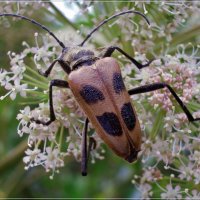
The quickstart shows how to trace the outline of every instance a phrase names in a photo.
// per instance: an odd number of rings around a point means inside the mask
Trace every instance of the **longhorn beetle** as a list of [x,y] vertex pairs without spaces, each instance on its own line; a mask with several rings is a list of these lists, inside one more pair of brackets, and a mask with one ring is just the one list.
[[87,118],[86,117],[82,137],[82,156],[81,167],[82,175],[87,175],[87,169],[88,151],[91,147],[92,143],[89,144],[89,148],[87,150],[87,133],[89,120],[91,122],[96,131],[102,139],[114,152],[116,154],[131,163],[137,159],[137,155],[140,150],[141,144],[141,130],[137,116],[131,102],[130,95],[149,92],[165,88],[169,90],[176,100],[186,115],[189,121],[195,121],[200,120],[200,118],[194,118],[190,112],[172,88],[168,84],[161,82],[141,86],[127,91],[122,78],[120,68],[117,62],[114,58],[111,58],[112,53],[116,50],[118,51],[130,60],[137,68],[141,69],[148,66],[153,61],[150,61],[146,64],[141,64],[117,46],[111,46],[105,49],[101,54],[97,55],[90,49],[83,47],[86,41],[90,38],[92,34],[109,21],[121,15],[132,13],[137,14],[143,17],[150,26],[149,21],[144,14],[137,11],[128,10],[126,11],[120,12],[104,20],[87,35],[83,42],[75,46],[65,46],[49,29],[32,19],[20,15],[8,13],[6,14],[0,14],[0,16],[8,16],[17,17],[28,21],[40,27],[49,33],[58,43],[62,48],[62,52],[59,58],[53,61],[49,67],[44,73],[40,72],[41,75],[48,77],[54,65],[58,62],[62,68],[68,75],[68,82],[64,80],[51,80],[49,88],[49,98],[50,120],[46,122],[32,119],[39,124],[48,125],[56,120],[53,106],[52,91],[54,86],[58,87],[71,89],[78,103],[86,114]]

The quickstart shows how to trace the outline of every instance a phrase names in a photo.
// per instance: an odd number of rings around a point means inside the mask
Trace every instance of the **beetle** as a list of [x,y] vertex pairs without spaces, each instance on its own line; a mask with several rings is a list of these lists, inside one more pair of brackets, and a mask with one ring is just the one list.
[[105,49],[101,54],[97,55],[91,50],[83,46],[93,33],[109,21],[119,16],[132,13],[137,14],[143,17],[150,26],[150,23],[146,16],[138,11],[128,10],[113,15],[110,17],[104,20],[89,33],[85,38],[82,43],[75,46],[66,46],[47,28],[34,20],[21,15],[9,13],[0,14],[0,16],[6,16],[17,17],[28,21],[40,27],[49,33],[58,43],[62,48],[62,52],[59,58],[55,59],[45,72],[40,72],[41,75],[48,77],[52,69],[57,62],[59,63],[64,72],[68,74],[68,81],[55,79],[56,80],[51,80],[49,88],[49,98],[50,120],[46,122],[33,119],[32,120],[39,124],[48,125],[57,119],[54,112],[52,95],[53,87],[70,88],[77,102],[83,110],[87,117],[86,117],[82,134],[82,150],[81,171],[83,176],[87,176],[87,169],[88,151],[92,146],[92,141],[94,147],[94,141],[90,140],[89,149],[87,146],[87,136],[88,124],[90,121],[96,131],[103,141],[112,149],[115,154],[131,163],[137,159],[138,152],[141,150],[141,130],[137,115],[131,102],[130,96],[135,94],[144,93],[166,88],[170,91],[186,115],[189,121],[193,122],[194,121],[200,120],[200,118],[194,118],[188,109],[170,85],[163,82],[150,84],[131,89],[127,91],[123,81],[119,65],[115,59],[111,57],[112,54],[115,50],[118,51],[126,57],[139,69],[149,66],[152,60],[145,64],[140,63],[120,48],[116,46],[111,46]]

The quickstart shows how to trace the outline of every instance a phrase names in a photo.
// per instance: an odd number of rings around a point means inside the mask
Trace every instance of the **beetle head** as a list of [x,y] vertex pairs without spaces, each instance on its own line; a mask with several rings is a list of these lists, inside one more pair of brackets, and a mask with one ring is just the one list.
[[66,66],[70,67],[71,71],[76,69],[84,65],[85,66],[87,66],[93,63],[96,59],[94,52],[84,47],[78,46],[73,46],[71,47],[67,47],[63,48],[62,53],[60,57],[60,63],[62,66],[62,67],[66,68]]

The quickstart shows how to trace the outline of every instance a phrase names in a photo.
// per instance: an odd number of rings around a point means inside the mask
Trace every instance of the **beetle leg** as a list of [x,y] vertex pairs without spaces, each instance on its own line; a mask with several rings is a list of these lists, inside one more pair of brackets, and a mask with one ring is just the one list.
[[86,176],[87,174],[87,165],[88,159],[87,144],[87,137],[88,125],[89,121],[88,118],[86,118],[83,131],[82,134],[81,153],[82,151],[81,162],[81,170],[82,176]]
[[118,47],[116,46],[112,46],[108,47],[105,51],[104,53],[103,51],[103,56],[101,57],[110,57],[115,50],[117,50],[122,54],[128,58],[137,68],[141,69],[150,65],[153,60],[151,60],[146,64],[144,64],[144,65],[140,63],[133,58],[124,51]]
[[62,88],[69,88],[68,82],[66,81],[55,79],[53,80],[51,80],[49,90],[49,100],[50,116],[50,120],[46,122],[43,122],[39,120],[32,119],[30,120],[34,121],[39,124],[48,125],[52,123],[52,122],[56,120],[56,119],[53,106],[53,101],[52,90],[53,86],[59,87]]
[[56,63],[57,61],[58,63],[59,59],[55,59],[48,68],[45,72],[43,72],[40,70],[38,71],[40,75],[45,76],[43,77],[48,77],[51,71]]
[[87,147],[87,139],[88,125],[89,121],[87,117],[84,124],[84,127],[82,135],[82,139],[81,150],[82,154],[81,163],[81,170],[82,176],[86,176],[87,174],[87,164],[89,159],[90,151],[96,148],[96,142],[94,138],[93,137],[89,137],[89,141],[88,150]]
[[65,63],[63,65],[63,61],[59,59],[55,59],[48,68],[45,72],[43,72],[39,70],[39,73],[43,76],[48,77],[51,72],[51,71],[56,63],[58,62],[63,69],[68,75],[71,71],[70,67]]
[[171,93],[174,97],[178,103],[179,104],[186,115],[189,121],[191,122],[200,120],[200,118],[194,118],[188,109],[182,101],[178,96],[174,90],[169,85],[165,83],[152,83],[154,84],[145,85],[135,88],[132,89],[128,91],[129,95],[131,95],[143,93],[154,91],[160,89],[167,88]]
[[[95,149],[97,144],[96,145],[96,141],[93,137],[89,137],[89,141],[88,154],[89,155],[91,150]],[[89,159],[89,156],[88,157]]]

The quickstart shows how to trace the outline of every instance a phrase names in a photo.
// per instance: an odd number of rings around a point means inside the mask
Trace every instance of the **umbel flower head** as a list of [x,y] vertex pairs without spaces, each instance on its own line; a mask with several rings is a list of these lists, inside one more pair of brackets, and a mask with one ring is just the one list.
[[[40,103],[39,106],[31,110],[28,105],[18,114],[17,119],[19,120],[18,133],[21,136],[28,134],[28,144],[30,148],[26,152],[24,160],[27,169],[34,166],[41,165],[48,171],[52,170],[53,174],[60,167],[64,166],[63,160],[65,156],[73,155],[79,162],[81,157],[81,135],[83,127],[84,114],[76,102],[70,90],[68,89],[55,88],[53,94],[55,111],[57,120],[48,126],[37,124],[30,119],[36,119],[48,122],[49,118],[48,91],[48,80],[46,80],[26,65],[24,60],[27,54],[32,54],[33,61],[37,68],[41,70],[41,60],[44,59],[46,63],[50,62],[51,57],[58,56],[53,42],[49,41],[48,37],[43,37],[44,45],[33,47],[24,42],[25,49],[21,54],[9,53],[12,67],[10,72],[2,70],[0,83],[8,92],[0,98],[3,99],[8,95],[13,101],[18,93],[24,97],[28,95],[35,95],[46,100]],[[149,156],[154,157],[159,161],[163,161],[167,165],[173,162],[174,157],[179,155],[183,150],[188,149],[191,145],[188,140],[195,139],[186,133],[191,132],[185,114],[181,112],[172,96],[167,90],[163,89],[154,92],[138,95],[136,104],[145,105],[142,109],[146,112],[140,112],[141,107],[138,107],[138,114],[141,124],[145,131],[150,127],[153,132],[144,136],[143,153],[143,157],[144,163]],[[171,85],[185,104],[192,105],[193,101],[196,102],[200,100],[199,91],[199,84],[197,81],[199,74],[198,64],[193,55],[188,55],[183,52],[179,52],[174,56],[166,55],[153,61],[150,66],[139,71],[133,78],[130,76],[124,78],[128,87],[134,87],[138,84],[142,85],[157,82],[165,82]],[[96,158],[102,159],[101,141],[97,134],[92,134],[97,143],[97,148],[91,152],[93,163]],[[66,79],[65,74],[60,71],[59,66],[51,73],[51,78]],[[161,140],[159,137],[159,129],[155,130],[154,126],[161,126],[164,125],[164,130],[171,135],[165,135],[167,140]],[[122,73],[127,76],[126,68],[122,68]],[[156,122],[152,116],[155,115],[160,115]],[[68,135],[64,134],[64,128],[68,129]],[[195,117],[200,116],[200,113],[196,112]],[[149,114],[148,110],[149,107],[153,108]],[[35,34],[36,40],[39,35]],[[152,142],[148,142],[150,137]],[[169,141],[172,137],[173,142]]]
[[[27,136],[28,140],[28,148],[25,152],[24,162],[26,169],[40,165],[44,167],[46,172],[50,172],[50,179],[65,165],[64,159],[69,156],[73,156],[79,162],[81,158],[81,136],[83,128],[85,116],[81,109],[75,100],[70,89],[54,88],[53,92],[54,106],[56,117],[56,121],[47,126],[41,124],[37,124],[30,119],[37,119],[45,122],[49,120],[48,84],[51,79],[58,79],[67,80],[67,76],[58,65],[52,71],[49,79],[46,79],[37,73],[37,69],[44,72],[51,63],[53,59],[58,57],[60,53],[57,49],[57,44],[48,36],[42,36],[36,33],[34,47],[24,40],[23,44],[24,50],[20,53],[8,52],[11,67],[9,72],[1,68],[0,75],[0,83],[7,91],[1,98],[1,100],[10,97],[13,101],[18,94],[25,98],[31,97],[34,107],[28,104],[21,110],[17,116],[19,123],[17,130],[20,137]],[[198,122],[194,123],[189,123],[186,116],[170,92],[166,88],[148,93],[135,95],[131,98],[136,109],[143,133],[143,142],[139,158],[142,168],[139,173],[135,175],[132,181],[136,189],[138,189],[141,198],[150,199],[155,195],[155,188],[158,188],[161,199],[200,198],[199,188],[200,180],[200,148],[199,144],[200,140],[199,132],[200,130]],[[126,20],[122,18],[113,22],[110,27],[117,25],[122,28],[122,34],[125,35],[125,41],[130,41],[131,47],[135,54],[134,58],[142,63],[147,63],[146,49],[154,48],[153,56],[155,58],[149,67],[138,70],[123,56],[118,56],[118,60],[121,65],[122,74],[127,89],[131,89],[137,86],[159,82],[164,82],[170,85],[175,91],[180,98],[193,114],[193,117],[200,117],[200,71],[199,50],[198,45],[193,46],[191,43],[176,45],[176,49],[170,52],[170,42],[174,43],[173,36],[176,32],[178,27],[183,25],[190,15],[199,11],[199,9],[193,1],[191,6],[181,3],[176,5],[171,2],[165,1],[161,5],[156,1],[152,6],[156,7],[160,13],[169,13],[171,18],[167,18],[166,26],[159,25],[159,20],[152,22],[152,28],[143,27],[143,22],[138,20],[138,23],[130,19]],[[92,133],[91,136],[96,142],[96,148],[91,151],[90,156],[93,163],[98,159],[103,159],[104,150],[101,144],[103,143],[93,128],[89,123],[89,128]],[[149,2],[140,4],[135,1],[135,7],[144,10],[147,14]],[[116,44],[121,39],[114,37],[112,43]],[[37,41],[42,39],[42,45]],[[163,51],[160,50],[163,44]],[[159,41],[164,41],[162,45]],[[31,66],[35,66],[34,70]]]

